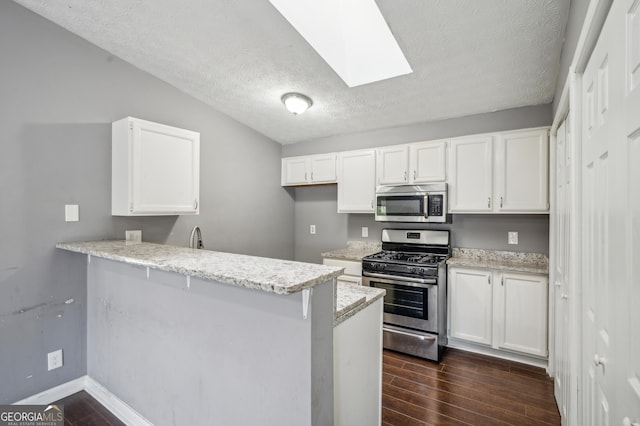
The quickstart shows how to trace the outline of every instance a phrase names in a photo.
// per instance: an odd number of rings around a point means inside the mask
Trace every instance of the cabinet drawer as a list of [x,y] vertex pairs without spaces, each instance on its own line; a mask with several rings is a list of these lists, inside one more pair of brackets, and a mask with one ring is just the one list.
[[345,275],[361,276],[362,272],[362,266],[361,262],[357,261],[344,260],[331,258],[324,258],[323,264],[329,266],[333,266],[345,268]]

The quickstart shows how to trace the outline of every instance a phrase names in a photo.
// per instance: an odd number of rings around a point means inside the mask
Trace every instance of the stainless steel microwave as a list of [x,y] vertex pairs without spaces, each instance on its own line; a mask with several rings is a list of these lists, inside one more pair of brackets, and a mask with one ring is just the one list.
[[417,222],[424,223],[428,222],[443,223],[448,222],[447,207],[447,183],[436,183],[435,184],[388,186],[377,186],[376,191],[376,199],[375,220],[386,222]]

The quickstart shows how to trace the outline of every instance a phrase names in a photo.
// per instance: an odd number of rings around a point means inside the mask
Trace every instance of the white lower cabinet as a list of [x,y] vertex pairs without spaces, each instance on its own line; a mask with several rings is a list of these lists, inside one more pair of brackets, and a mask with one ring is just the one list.
[[494,342],[498,348],[544,357],[548,355],[547,321],[548,315],[548,278],[544,276],[504,272],[495,276],[501,275],[498,289],[498,281],[495,282],[494,299],[495,303],[494,318],[494,328],[496,332]]
[[332,258],[324,258],[323,263],[324,265],[340,267],[345,268],[344,274],[337,277],[337,282],[340,283],[356,285],[362,285],[362,278],[361,271],[362,273],[361,261],[357,261],[347,260]]
[[475,269],[455,266],[449,268],[449,334],[450,338],[507,351],[539,357],[548,357],[548,277],[543,275],[519,273],[485,269]]
[[490,345],[492,341],[492,321],[493,312],[491,279],[493,274],[489,271],[483,270],[451,268],[449,274],[450,322],[450,336],[456,338],[477,343]]
[[334,347],[334,426],[360,426],[381,425],[382,356],[382,329],[383,299],[379,299],[335,327],[333,339]]

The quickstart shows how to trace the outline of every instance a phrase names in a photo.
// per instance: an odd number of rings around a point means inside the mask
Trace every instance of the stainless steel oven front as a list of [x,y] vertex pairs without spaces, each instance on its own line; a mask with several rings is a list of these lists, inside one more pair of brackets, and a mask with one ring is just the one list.
[[446,283],[445,262],[441,262],[438,268],[438,277],[428,279],[375,273],[363,270],[363,285],[386,289],[383,303],[383,347],[389,349],[436,361],[440,360],[443,350],[447,343],[446,330]]
[[423,282],[412,282],[403,277],[397,277],[363,276],[363,285],[379,288],[386,290],[384,298],[384,307],[383,322],[389,324],[430,332],[437,333],[438,329],[437,307],[438,295],[438,287],[435,280],[418,280]]

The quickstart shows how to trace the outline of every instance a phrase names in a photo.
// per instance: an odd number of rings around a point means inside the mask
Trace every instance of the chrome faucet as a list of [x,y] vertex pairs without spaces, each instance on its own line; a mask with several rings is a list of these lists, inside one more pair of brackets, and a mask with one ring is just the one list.
[[202,249],[204,248],[201,231],[199,227],[195,226],[192,230],[191,232],[189,246],[191,248]]

